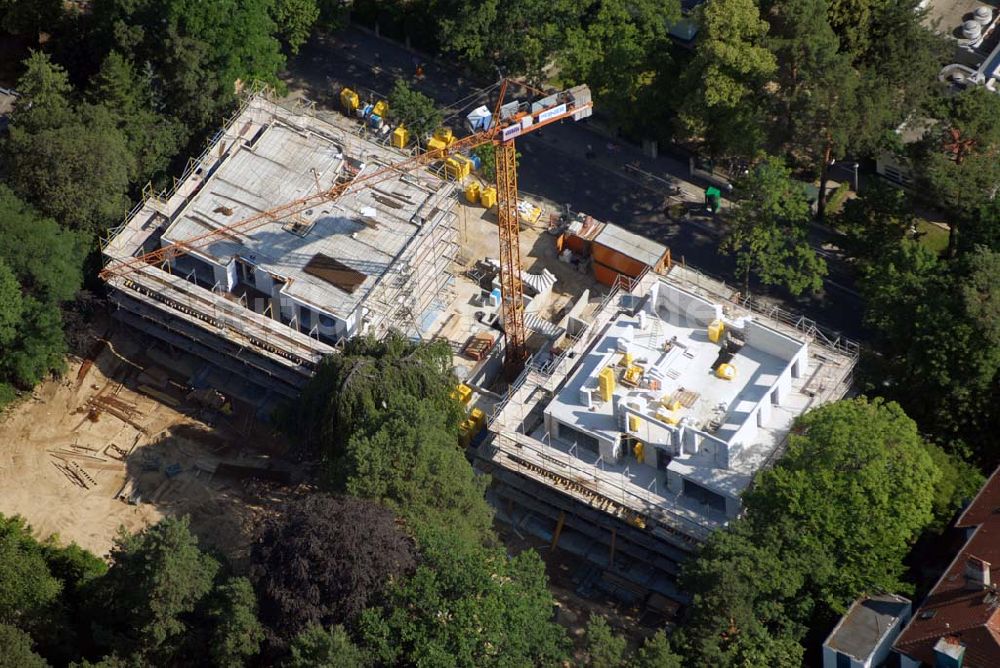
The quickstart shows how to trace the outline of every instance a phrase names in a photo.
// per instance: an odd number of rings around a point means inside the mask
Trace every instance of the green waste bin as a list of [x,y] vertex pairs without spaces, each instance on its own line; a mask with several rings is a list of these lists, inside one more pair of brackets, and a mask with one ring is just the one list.
[[721,206],[722,193],[718,188],[710,187],[705,190],[705,203],[708,209],[713,213],[717,213]]

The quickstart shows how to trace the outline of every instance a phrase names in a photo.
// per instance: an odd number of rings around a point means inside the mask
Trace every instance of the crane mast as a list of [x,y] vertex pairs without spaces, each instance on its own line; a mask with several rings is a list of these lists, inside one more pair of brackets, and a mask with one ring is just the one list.
[[528,354],[526,344],[527,335],[524,320],[524,298],[521,271],[517,193],[516,153],[514,139],[496,145],[495,165],[497,196],[502,313],[506,344],[504,368],[507,379],[513,381],[520,372]]

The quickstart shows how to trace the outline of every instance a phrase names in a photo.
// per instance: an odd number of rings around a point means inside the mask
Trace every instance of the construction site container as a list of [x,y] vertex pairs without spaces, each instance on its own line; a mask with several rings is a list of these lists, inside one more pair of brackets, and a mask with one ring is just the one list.
[[736,370],[734,366],[727,363],[723,363],[716,368],[715,375],[719,378],[725,380],[733,380],[736,375]]
[[724,323],[720,320],[715,320],[709,324],[707,332],[709,340],[712,342],[719,342],[724,331]]
[[496,188],[492,186],[488,186],[481,191],[480,202],[484,208],[489,209],[493,207],[497,204],[497,193]]
[[486,106],[480,106],[472,111],[467,117],[467,125],[470,132],[477,132],[487,130],[490,126],[492,118],[492,114]]
[[373,106],[372,113],[384,118],[388,115],[389,107],[388,103],[384,100],[380,100]]
[[[600,283],[609,286],[614,286],[620,277],[625,275],[621,274],[613,269],[595,261],[592,264],[592,268],[595,279]],[[632,278],[627,276],[624,278]]]
[[479,202],[480,196],[480,185],[478,181],[473,180],[465,187],[465,197],[468,202],[474,204]]
[[391,141],[391,145],[396,148],[404,148],[409,143],[410,137],[409,131],[404,126],[399,126],[392,132]]
[[595,233],[591,247],[591,254],[595,261],[621,274],[634,278],[639,276],[648,269],[659,271],[668,263],[669,250],[666,246],[628,231],[616,225],[607,222]]
[[352,90],[348,88],[343,88],[340,94],[340,98],[342,109],[349,115],[353,114],[358,108],[360,104],[359,96]]
[[615,389],[615,374],[613,368],[606,366],[598,375],[598,387],[601,400],[606,402],[610,401]]

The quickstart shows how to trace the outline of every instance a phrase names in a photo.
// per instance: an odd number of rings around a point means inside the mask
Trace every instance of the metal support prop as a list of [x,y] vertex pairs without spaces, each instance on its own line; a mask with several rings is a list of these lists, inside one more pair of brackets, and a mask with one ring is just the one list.
[[559,539],[565,522],[565,511],[560,511],[560,513],[556,527],[553,536],[553,538],[550,549],[555,550],[558,544]]
[[500,271],[503,325],[507,342],[504,363],[505,375],[509,381],[513,381],[521,371],[527,356],[524,320],[524,309],[519,240],[519,225],[517,205],[516,151],[514,141],[501,142],[496,146],[495,161],[497,189],[498,223],[500,254]]

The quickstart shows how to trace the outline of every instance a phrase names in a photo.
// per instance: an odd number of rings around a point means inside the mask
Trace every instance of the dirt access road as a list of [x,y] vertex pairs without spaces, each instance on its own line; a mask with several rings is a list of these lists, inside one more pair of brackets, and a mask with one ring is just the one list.
[[[99,555],[107,554],[120,527],[132,533],[168,515],[188,514],[202,543],[216,547],[238,561],[245,557],[255,522],[291,489],[274,488],[219,469],[220,464],[258,465],[270,457],[253,446],[279,443],[252,420],[252,411],[234,402],[233,416],[208,416],[214,427],[199,419],[199,409],[190,405],[170,372],[151,363],[145,352],[148,343],[123,330],[111,338],[113,349],[106,346],[92,362],[72,361],[64,377],[42,383],[30,397],[0,416],[0,514],[25,516],[40,539],[55,535],[61,543],[75,542]],[[141,500],[134,504],[116,497],[122,491]],[[159,380],[163,389],[153,387]]]

